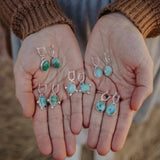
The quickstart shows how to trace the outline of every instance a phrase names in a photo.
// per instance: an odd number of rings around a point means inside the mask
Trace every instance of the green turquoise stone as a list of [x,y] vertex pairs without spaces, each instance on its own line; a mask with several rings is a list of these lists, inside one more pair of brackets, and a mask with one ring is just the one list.
[[47,104],[47,99],[43,96],[42,95],[39,99],[39,104],[41,108],[42,106],[42,108],[46,106]]
[[47,71],[48,70],[50,66],[50,62],[48,60],[44,60],[43,62],[42,60],[41,67],[43,71]]
[[58,69],[61,67],[61,62],[58,58],[54,58],[53,60],[52,58],[52,64],[53,68]]
[[100,68],[96,68],[95,71],[95,76],[99,78],[101,78],[103,74],[102,70]]
[[56,106],[58,104],[59,100],[58,96],[54,95],[50,96],[50,97],[49,101],[52,106]]
[[87,84],[83,83],[81,86],[81,91],[85,93],[89,92],[90,88],[91,87]]
[[114,114],[116,110],[116,106],[112,104],[113,105],[109,105],[106,110],[106,113],[109,115],[113,115]]
[[96,105],[96,107],[98,111],[102,111],[102,113],[105,109],[105,103],[101,101],[99,101]]
[[107,76],[110,76],[112,73],[112,68],[110,66],[106,66],[104,70],[104,74]]
[[69,85],[68,85],[67,89],[68,93],[74,94],[73,93],[75,92],[76,88],[75,84],[71,84]]

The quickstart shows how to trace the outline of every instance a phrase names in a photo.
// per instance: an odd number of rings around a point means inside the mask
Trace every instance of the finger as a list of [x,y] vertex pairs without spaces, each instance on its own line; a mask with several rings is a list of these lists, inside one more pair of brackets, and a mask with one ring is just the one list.
[[63,116],[64,132],[66,147],[67,154],[68,156],[72,156],[75,153],[76,145],[75,135],[74,135],[71,130],[70,119],[71,121],[70,112],[70,101],[71,100],[67,99],[65,100],[64,100],[62,104]]
[[71,129],[74,134],[79,134],[81,130],[82,126],[82,93],[75,92],[71,97]]
[[49,130],[52,143],[53,147],[53,152],[52,150],[53,154],[52,152],[54,158],[57,159],[65,159],[66,157],[66,151],[64,139],[63,121],[62,116],[62,112],[61,107],[59,104],[57,105],[52,109],[53,108],[49,107],[48,112],[48,116]]
[[18,71],[18,73],[16,69],[14,69],[15,82],[16,92],[16,96],[22,107],[24,116],[27,118],[31,118],[33,116],[35,108],[35,101],[34,96],[32,90],[32,76],[28,74],[23,71]]
[[90,119],[91,113],[92,108],[95,96],[95,89],[96,91],[94,83],[87,78],[86,79],[85,83],[87,84],[91,84],[89,94],[83,94],[83,126],[86,128],[90,127],[89,126]]
[[141,65],[136,71],[136,87],[134,91],[133,92],[131,100],[131,109],[137,111],[140,107],[146,98],[152,93],[153,89],[153,63],[149,61],[147,65],[143,65],[143,66]]
[[120,101],[119,113],[116,127],[112,142],[112,150],[116,152],[117,151],[121,150],[124,144],[130,127],[132,122],[133,116],[133,112],[130,108],[130,100]]
[[96,106],[97,102],[99,102],[101,97],[101,94],[97,93],[95,97],[95,99],[92,109],[91,117],[88,133],[88,138],[87,143],[90,148],[95,149],[97,146],[99,136],[101,124],[103,113],[104,112],[97,111]]
[[[116,111],[114,115],[109,116],[106,112],[106,109],[103,115],[102,127],[101,128],[99,139],[97,147],[97,152],[101,155],[106,155],[111,150],[111,146],[112,138],[113,137],[116,126],[118,114],[119,106],[119,104],[116,104]],[[112,105],[112,99],[110,100],[106,103],[106,107],[110,105]]]
[[38,105],[36,107],[36,111],[33,117],[33,127],[36,139],[40,152],[44,155],[50,155],[52,151],[52,146],[49,135],[48,128],[47,115],[47,111],[45,107],[42,111]]

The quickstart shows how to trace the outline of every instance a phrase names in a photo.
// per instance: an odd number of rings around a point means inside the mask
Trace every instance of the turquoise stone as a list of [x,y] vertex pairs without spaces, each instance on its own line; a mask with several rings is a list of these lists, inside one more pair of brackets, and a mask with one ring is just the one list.
[[49,101],[52,106],[56,106],[58,104],[59,100],[58,96],[54,95],[50,96],[50,97]]
[[53,68],[58,69],[61,67],[61,62],[58,58],[54,58],[53,60],[52,58],[52,64]]
[[47,71],[48,70],[50,66],[50,62],[47,60],[43,60],[45,61],[42,61],[41,66],[41,68],[43,71]]
[[102,111],[102,113],[105,109],[105,103],[101,101],[99,101],[96,105],[96,107],[98,111]]
[[73,93],[75,92],[76,88],[75,84],[71,84],[69,85],[68,85],[67,89],[68,93],[74,94]]
[[111,66],[106,66],[104,70],[104,73],[106,76],[110,76],[112,74],[112,70]]
[[46,106],[47,104],[47,99],[43,96],[42,95],[39,99],[39,104],[41,108],[42,106],[42,108]]
[[102,70],[100,68],[96,68],[95,71],[95,76],[99,78],[101,78],[103,74]]
[[106,113],[109,115],[113,115],[114,114],[116,110],[116,106],[112,104],[113,105],[109,105],[106,110]]
[[83,83],[81,86],[81,90],[84,94],[85,93],[89,92],[90,88],[91,87],[87,84]]

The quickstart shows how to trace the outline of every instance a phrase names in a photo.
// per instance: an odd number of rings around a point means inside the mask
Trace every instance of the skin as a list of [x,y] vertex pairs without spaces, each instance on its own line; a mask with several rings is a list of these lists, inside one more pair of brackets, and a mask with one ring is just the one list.
[[[123,146],[127,136],[133,117],[134,111],[138,110],[144,101],[151,93],[153,89],[153,64],[152,60],[141,33],[139,31],[130,20],[129,20],[124,16],[118,13],[106,15],[99,19],[92,32],[89,39],[87,46],[85,57],[85,67],[87,75],[86,83],[92,83],[91,95],[83,95],[83,123],[84,127],[89,128],[88,135],[88,146],[93,149],[97,149],[98,153],[101,155],[105,155],[111,150],[115,151],[119,151]],[[113,95],[116,91],[121,96],[121,100],[117,105],[117,113],[113,116],[109,116],[105,113],[98,112],[96,109],[96,104],[100,99],[101,93],[107,92],[105,91],[109,91],[109,95]],[[112,62],[111,65],[113,69],[113,74],[109,77],[104,76],[101,78],[96,78],[94,74],[94,66],[92,62],[92,57],[99,57],[100,61],[98,65],[101,69],[104,69],[106,65],[104,58],[104,51],[110,56]],[[112,103],[112,98],[106,103],[106,107],[107,106]]]
[[[69,71],[76,71],[76,77],[78,74],[78,72],[83,72],[83,62],[78,44],[74,35],[71,29],[68,25],[62,24],[58,24],[46,28],[25,38],[20,49],[16,63],[14,67],[14,71],[16,86],[16,95],[22,107],[23,111],[25,117],[28,118],[32,117],[33,121],[33,127],[37,142],[40,152],[44,155],[48,155],[52,154],[56,160],[64,160],[67,156],[71,156],[74,154],[76,145],[75,140],[75,134],[77,134],[81,131],[82,123],[82,99],[81,101],[82,93],[74,93],[71,98],[66,91],[64,86],[68,86],[71,82],[68,81],[67,75]],[[55,56],[61,60],[62,64],[61,69],[55,69],[50,66],[49,70],[44,72],[40,67],[41,61],[40,57],[37,53],[36,48],[41,47],[49,47],[54,43]],[[57,94],[61,102],[61,104],[56,105],[52,110],[49,105],[48,109],[41,110],[39,106],[36,102],[39,98],[38,87],[39,84],[47,84],[48,87],[44,96],[48,99],[52,93],[51,92],[52,84],[56,85],[59,84],[60,86],[59,91]],[[50,56],[46,56],[46,59],[50,60],[52,58]],[[78,85],[77,80],[74,84]]]

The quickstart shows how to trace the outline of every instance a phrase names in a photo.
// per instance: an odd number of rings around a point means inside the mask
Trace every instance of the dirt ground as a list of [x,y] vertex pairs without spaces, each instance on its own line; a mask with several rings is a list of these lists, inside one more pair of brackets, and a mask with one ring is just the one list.
[[[0,73],[0,160],[52,160],[52,157],[45,157],[41,155],[37,147],[32,128],[32,124],[31,120],[28,120],[24,118],[21,112],[21,108],[17,101],[15,97],[14,86],[14,82],[12,69],[13,69],[12,61],[7,55],[3,53],[4,54],[0,54],[0,62],[1,66]],[[133,124],[130,131],[125,145],[121,152],[117,152],[115,160],[160,160],[160,126],[159,128],[160,120],[160,106],[156,106],[147,122],[142,124],[134,125]],[[82,160],[92,160],[93,158],[92,152],[85,147],[84,146],[83,151]]]

